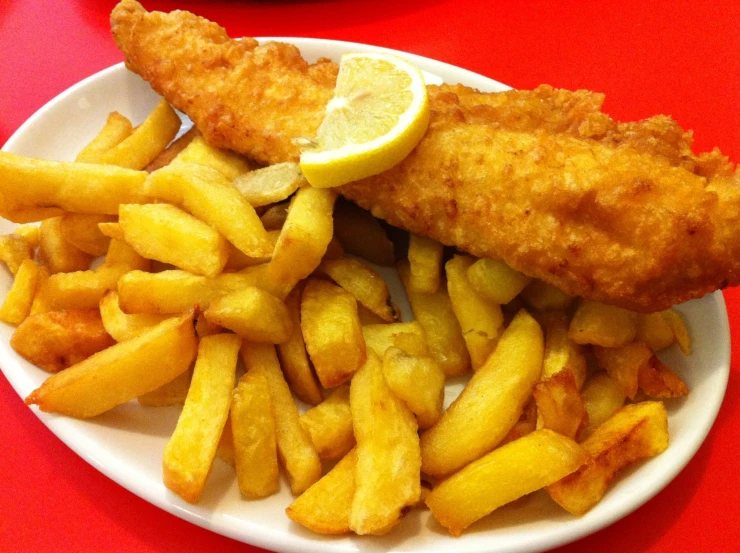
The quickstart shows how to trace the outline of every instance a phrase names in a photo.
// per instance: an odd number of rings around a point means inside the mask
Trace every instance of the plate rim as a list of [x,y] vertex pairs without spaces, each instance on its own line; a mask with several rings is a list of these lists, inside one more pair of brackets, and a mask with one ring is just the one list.
[[[319,539],[307,540],[302,536],[283,532],[253,523],[255,532],[247,536],[237,527],[231,527],[205,517],[190,508],[198,506],[183,505],[173,502],[170,495],[152,492],[146,483],[126,476],[131,470],[122,462],[106,463],[89,450],[102,447],[93,440],[77,439],[66,427],[66,419],[31,409],[35,416],[68,447],[94,468],[115,482],[144,500],[184,520],[224,536],[270,550],[285,552],[312,552],[323,545],[329,547],[332,542]],[[545,544],[543,538],[523,539],[519,545],[505,549],[509,553],[549,549],[575,541],[609,526],[642,506],[660,492],[684,469],[705,441],[714,424],[725,395],[730,371],[731,338],[727,310],[723,295],[718,291],[704,297],[713,301],[718,312],[720,328],[725,347],[717,353],[719,369],[725,374],[720,386],[714,392],[720,396],[697,432],[698,439],[675,459],[657,483],[639,495],[635,501],[622,505],[607,515],[589,519],[588,515],[573,520],[578,523],[549,533],[553,535]],[[333,48],[346,51],[374,51],[396,54],[408,59],[423,69],[431,65],[438,69],[429,71],[447,70],[471,81],[486,82],[492,89],[505,90],[512,88],[503,83],[461,67],[408,52],[363,43],[308,37],[255,37],[259,42],[272,41],[288,42],[300,48]],[[47,102],[25,121],[8,139],[2,148],[3,152],[12,150],[16,141],[22,136],[55,105],[94,82],[126,69],[123,61],[90,75],[66,89]],[[0,366],[4,376],[22,400],[20,377]],[[492,549],[495,539],[485,546],[485,538],[475,546],[465,543],[466,551],[481,553],[504,550]],[[365,543],[359,546],[353,541],[353,548],[364,548]]]

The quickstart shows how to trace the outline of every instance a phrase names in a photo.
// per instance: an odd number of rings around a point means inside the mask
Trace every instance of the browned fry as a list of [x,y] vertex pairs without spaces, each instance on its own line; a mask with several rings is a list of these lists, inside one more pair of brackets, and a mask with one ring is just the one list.
[[666,365],[655,356],[652,356],[649,361],[645,363],[640,367],[638,376],[639,386],[648,397],[661,399],[666,398],[673,398],[685,396],[689,393],[688,388],[681,378]]
[[369,261],[382,266],[392,266],[395,261],[394,247],[380,223],[369,213],[360,209],[356,206],[347,202],[341,202],[336,207],[334,213],[334,232],[339,241],[346,252],[363,258]]
[[636,340],[644,343],[651,349],[656,352],[671,346],[675,341],[675,336],[672,328],[661,312],[647,314],[638,314],[637,319],[637,327]]
[[663,403],[650,401],[626,406],[615,413],[610,419],[600,426],[581,444],[591,458],[575,472],[547,488],[551,497],[569,512],[576,515],[583,515],[588,511],[601,499],[619,471],[632,463],[658,454],[665,450],[668,445],[667,414]]
[[538,415],[536,402],[533,396],[524,407],[521,416],[517,422],[502,441],[500,446],[520,438],[532,432],[536,429]]
[[574,375],[570,369],[565,369],[541,381],[535,385],[533,392],[539,414],[542,418],[544,428],[548,428],[572,439],[578,439],[581,431],[586,425],[588,421],[585,407],[578,390]]
[[150,173],[171,163],[174,158],[183,150],[184,150],[193,139],[200,134],[197,128],[193,126],[184,134],[175,140],[164,150],[153,159],[144,169],[146,171]]
[[30,362],[48,372],[55,373],[78,363],[97,352],[107,348],[115,343],[104,329],[98,310],[70,310],[63,311],[50,311],[29,316],[18,326],[9,343],[16,352]]
[[614,306],[592,301],[581,299],[570,323],[569,334],[572,340],[579,344],[592,344],[610,348],[628,345],[636,336],[636,315],[630,311]]
[[301,424],[308,431],[321,459],[341,459],[355,444],[349,398],[349,385],[343,385],[336,388],[327,399],[311,409],[301,416]]
[[641,367],[653,356],[653,352],[644,344],[640,342],[635,342],[622,347],[608,348],[594,347],[593,352],[599,364],[622,388],[624,393],[628,398],[633,399],[638,389],[638,375]]
[[65,240],[62,232],[61,217],[55,217],[42,221],[40,228],[39,261],[48,267],[51,273],[83,271],[89,268],[92,257]]

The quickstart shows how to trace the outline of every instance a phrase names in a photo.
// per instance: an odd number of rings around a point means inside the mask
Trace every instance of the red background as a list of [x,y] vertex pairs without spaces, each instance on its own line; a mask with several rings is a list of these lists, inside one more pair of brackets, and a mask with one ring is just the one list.
[[[735,162],[740,161],[740,7],[738,0],[706,2],[633,0],[608,2],[441,0],[325,0],[241,2],[182,1],[178,2],[144,2],[147,9],[187,9],[224,24],[232,36],[305,36],[364,42],[408,51],[462,66],[522,89],[545,83],[567,88],[586,88],[607,93],[606,111],[619,120],[638,119],[664,112],[695,131],[697,151],[717,146]],[[52,435],[17,397],[4,378],[0,376],[0,475],[0,551],[75,551],[180,552],[210,550],[222,552],[258,550],[195,527],[144,502],[91,468]],[[740,539],[740,471],[737,467],[740,443],[733,429],[740,424],[740,359],[735,352],[727,395],[715,426],[695,458],[667,489],[639,510],[605,530],[560,550],[571,552],[737,552]],[[108,15],[115,2],[92,0],[0,0],[0,145],[43,104],[80,79],[123,59],[109,34]],[[726,292],[735,351],[740,343],[740,292]]]

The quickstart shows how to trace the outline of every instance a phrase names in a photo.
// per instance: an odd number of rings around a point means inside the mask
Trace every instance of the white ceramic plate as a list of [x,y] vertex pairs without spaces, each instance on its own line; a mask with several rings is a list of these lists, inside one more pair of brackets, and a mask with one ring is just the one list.
[[[59,438],[93,466],[135,494],[177,516],[211,530],[267,549],[289,552],[346,552],[359,550],[406,551],[531,552],[552,548],[590,534],[635,510],[669,483],[694,455],[710,429],[723,398],[729,371],[729,331],[726,310],[719,292],[681,306],[694,342],[694,354],[686,359],[674,347],[662,356],[687,382],[692,392],[686,399],[668,402],[671,444],[665,453],[628,471],[589,514],[578,519],[567,514],[541,492],[522,506],[503,508],[471,527],[461,538],[452,538],[424,511],[414,511],[386,537],[323,537],[315,535],[290,521],[284,513],[292,498],[284,481],[279,494],[258,502],[240,500],[233,470],[217,459],[201,502],[193,507],[166,490],[161,481],[161,459],[164,446],[175,426],[178,413],[177,408],[144,408],[132,401],[88,422],[41,413],[34,408],[34,412]],[[3,149],[27,156],[58,160],[72,160],[79,149],[97,133],[110,111],[117,110],[139,124],[159,100],[148,84],[119,64],[80,82],[44,106],[13,135]],[[13,329],[5,325],[0,326],[0,364],[5,375],[22,398],[42,383],[47,374],[18,357],[8,344]],[[465,70],[422,57],[395,52],[411,60],[426,72],[428,83],[458,82],[487,91],[507,90],[508,86]],[[380,52],[389,50],[370,46],[324,40],[278,39],[297,44],[311,62],[321,56],[337,59],[346,51]],[[12,281],[6,271],[0,271],[0,294],[5,295]],[[446,404],[460,391],[461,383],[448,386]],[[7,233],[14,225],[0,219],[0,233]]]

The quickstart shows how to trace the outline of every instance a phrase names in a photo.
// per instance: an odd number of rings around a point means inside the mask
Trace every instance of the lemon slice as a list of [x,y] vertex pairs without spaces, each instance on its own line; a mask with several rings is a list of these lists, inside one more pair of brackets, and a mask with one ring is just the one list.
[[398,163],[412,151],[426,131],[429,119],[429,110],[426,87],[420,70],[406,61],[394,55],[373,53],[353,53],[342,56],[334,97],[327,106],[325,117],[318,130],[314,147],[303,149],[300,160],[300,166],[308,182],[315,187],[335,187],[383,172]]

